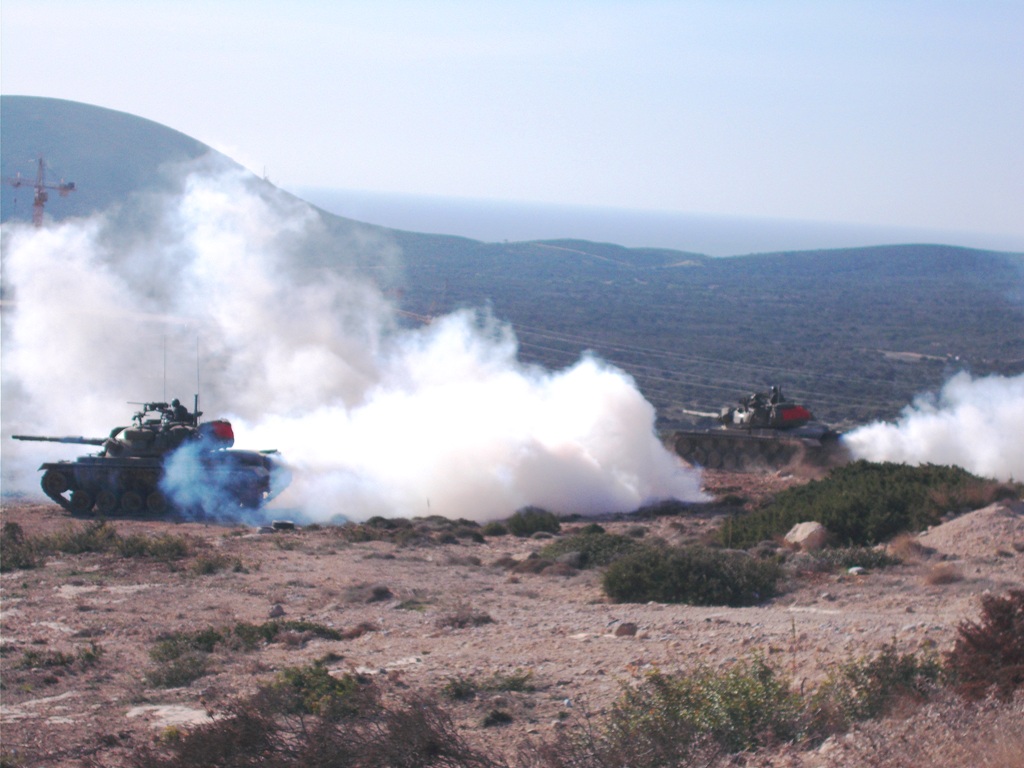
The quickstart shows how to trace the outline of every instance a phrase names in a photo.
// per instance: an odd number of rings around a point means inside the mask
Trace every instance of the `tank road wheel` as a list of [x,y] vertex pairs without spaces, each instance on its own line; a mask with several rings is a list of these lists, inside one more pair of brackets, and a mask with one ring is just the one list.
[[695,449],[694,442],[690,439],[686,437],[680,437],[676,442],[676,453],[685,459],[692,458]]
[[737,454],[731,451],[726,453],[722,457],[721,464],[722,468],[728,471],[736,471],[739,465],[739,460]]
[[721,455],[717,449],[713,448],[708,450],[706,462],[705,466],[710,469],[719,469],[722,465],[722,460]]
[[94,498],[92,493],[86,489],[78,488],[71,493],[70,506],[72,512],[80,514],[85,514],[92,510],[94,503]]
[[119,502],[117,494],[108,489],[102,489],[96,493],[95,505],[98,513],[105,516],[113,514],[118,510]]
[[164,515],[167,511],[169,506],[165,495],[159,491],[153,491],[146,496],[146,508],[151,515],[158,516]]
[[42,488],[46,494],[52,498],[59,496],[69,489],[69,485],[68,480],[65,474],[59,470],[49,469],[44,474],[41,481]]
[[141,494],[136,491],[130,490],[123,493],[120,500],[120,509],[124,514],[134,516],[139,514],[145,507],[145,502]]

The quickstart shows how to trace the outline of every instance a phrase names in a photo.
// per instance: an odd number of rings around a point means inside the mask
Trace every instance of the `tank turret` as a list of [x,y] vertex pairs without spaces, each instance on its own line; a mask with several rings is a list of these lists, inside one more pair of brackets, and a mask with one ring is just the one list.
[[149,513],[157,515],[176,509],[215,515],[240,507],[259,508],[288,485],[289,475],[276,456],[277,452],[233,450],[234,434],[230,422],[222,419],[201,423],[198,402],[190,413],[176,398],[170,402],[135,403],[142,407],[133,415],[131,425],[113,428],[107,437],[65,437],[14,435],[12,439],[100,446],[100,452],[69,461],[43,463],[42,489],[48,497],[72,512],[86,514],[94,511],[104,515]]
[[723,408],[718,417],[719,422],[729,428],[748,429],[767,429],[788,430],[802,427],[815,419],[810,411],[802,405],[787,401],[783,395],[780,387],[774,386],[767,392],[753,393],[740,399],[737,406]]

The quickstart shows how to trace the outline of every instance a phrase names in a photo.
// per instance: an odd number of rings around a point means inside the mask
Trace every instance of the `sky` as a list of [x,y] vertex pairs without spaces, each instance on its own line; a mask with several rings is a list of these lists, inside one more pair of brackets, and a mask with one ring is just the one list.
[[1024,247],[1024,2],[887,0],[754,2],[745,0],[476,2],[200,0],[4,0],[0,10],[0,92],[75,100],[144,116],[206,142],[284,188],[324,187],[408,194],[933,229],[1000,235]]

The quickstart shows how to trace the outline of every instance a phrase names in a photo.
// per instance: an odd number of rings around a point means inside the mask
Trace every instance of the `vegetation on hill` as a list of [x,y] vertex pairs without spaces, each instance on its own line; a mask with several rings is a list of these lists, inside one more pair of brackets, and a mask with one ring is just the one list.
[[[463,307],[491,307],[497,318],[515,325],[522,359],[557,369],[573,363],[589,349],[631,374],[667,428],[687,419],[683,410],[709,410],[769,384],[780,384],[790,396],[806,403],[819,419],[842,427],[895,416],[920,392],[937,390],[951,374],[964,368],[977,375],[1024,373],[1024,304],[1019,286],[1024,283],[1024,256],[937,245],[907,245],[759,255],[714,259],[686,252],[569,240],[535,242],[485,243],[459,237],[387,230],[323,213],[324,230],[293,263],[308,268],[350,269],[348,245],[357,229],[396,246],[403,259],[400,273],[375,262],[354,265],[378,275],[383,290],[402,295],[402,310],[425,318]],[[77,182],[79,190],[47,211],[55,217],[89,213],[129,199],[133,192],[166,186],[165,165],[211,151],[206,146],[167,127],[123,113],[61,100],[3,96],[2,151],[4,175],[33,173],[34,167],[21,167],[42,148],[57,173]],[[3,218],[31,216],[31,198],[4,184]],[[262,194],[288,195],[253,177]],[[134,213],[122,215],[123,226],[140,226]]]
[[726,521],[717,533],[718,543],[730,547],[751,547],[762,541],[781,537],[796,524],[811,521],[820,523],[827,528],[837,544],[867,546],[886,541],[904,531],[918,532],[941,521],[943,516],[982,507],[996,500],[1018,496],[1021,488],[977,477],[958,467],[928,465],[915,467],[890,463],[872,463],[861,460],[833,470],[826,478],[788,489],[753,512],[738,515]]

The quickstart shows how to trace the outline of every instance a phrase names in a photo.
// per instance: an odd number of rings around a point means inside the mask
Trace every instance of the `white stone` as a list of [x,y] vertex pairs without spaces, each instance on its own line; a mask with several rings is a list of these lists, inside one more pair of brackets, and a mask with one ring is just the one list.
[[804,522],[796,525],[785,535],[785,543],[792,548],[801,551],[816,551],[823,547],[828,537],[828,530],[818,522]]

